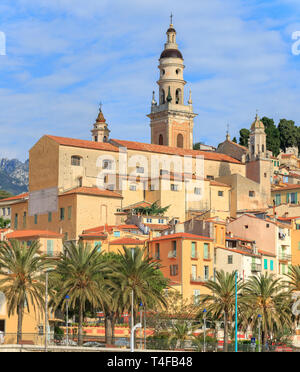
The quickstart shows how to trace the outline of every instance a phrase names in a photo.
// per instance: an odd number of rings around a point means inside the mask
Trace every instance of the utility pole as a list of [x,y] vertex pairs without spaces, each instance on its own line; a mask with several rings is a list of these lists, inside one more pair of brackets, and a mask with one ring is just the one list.
[[203,310],[204,316],[204,343],[203,352],[206,352],[206,316],[207,310],[205,309]]

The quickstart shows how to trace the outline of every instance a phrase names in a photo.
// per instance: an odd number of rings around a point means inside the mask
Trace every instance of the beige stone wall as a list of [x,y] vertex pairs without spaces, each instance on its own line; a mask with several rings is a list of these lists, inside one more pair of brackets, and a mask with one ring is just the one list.
[[115,217],[114,213],[121,208],[121,198],[112,198],[93,196],[77,194],[77,211],[76,232],[77,236],[82,233],[83,230],[107,224],[111,225],[115,225]]
[[29,188],[30,192],[40,190],[58,186],[58,172],[60,167],[59,156],[59,145],[54,141],[47,136],[43,136],[31,149],[29,152]]

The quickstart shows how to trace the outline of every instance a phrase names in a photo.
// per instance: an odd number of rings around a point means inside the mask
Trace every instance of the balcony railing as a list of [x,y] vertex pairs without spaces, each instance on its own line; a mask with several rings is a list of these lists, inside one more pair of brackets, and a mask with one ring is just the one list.
[[262,268],[262,265],[260,264],[252,263],[251,266],[251,271],[254,272],[261,272]]
[[38,250],[39,254],[46,256],[50,258],[59,258],[61,256],[62,252],[58,251],[60,252],[56,251],[54,252],[50,252],[46,250],[39,250],[39,252]]
[[284,261],[291,261],[292,257],[290,254],[280,254],[278,258],[279,260]]
[[203,259],[206,260],[211,260],[211,257],[210,252],[207,252],[207,253],[203,255]]
[[213,277],[204,277],[192,275],[190,277],[190,282],[194,282],[199,283],[207,282],[209,280],[213,280]]

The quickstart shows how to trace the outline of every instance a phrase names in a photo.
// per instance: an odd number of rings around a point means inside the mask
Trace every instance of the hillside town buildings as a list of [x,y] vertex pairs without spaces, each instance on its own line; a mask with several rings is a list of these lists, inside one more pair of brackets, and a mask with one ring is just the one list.
[[[300,160],[294,151],[274,157],[267,149],[264,126],[258,115],[249,123],[250,135],[248,147],[241,146],[232,141],[228,132],[225,141],[216,148],[202,145],[199,150],[193,150],[193,131],[195,114],[193,110],[192,94],[185,95],[184,60],[176,40],[176,31],[172,23],[167,31],[167,41],[159,59],[158,99],[153,95],[149,114],[151,143],[143,143],[114,138],[113,127],[108,124],[101,108],[92,129],[86,126],[87,133],[91,130],[91,140],[58,137],[54,134],[45,134],[29,151],[29,192],[24,194],[0,201],[0,212],[11,219],[11,226],[0,234],[2,240],[18,239],[29,246],[34,239],[41,243],[41,251],[51,257],[58,257],[66,241],[82,242],[97,247],[100,251],[117,253],[125,247],[132,249],[142,247],[155,259],[161,262],[163,275],[170,280],[170,286],[195,303],[199,295],[208,292],[203,285],[209,279],[214,279],[217,269],[231,272],[236,270],[243,281],[253,275],[261,275],[267,272],[284,277],[290,264],[300,264]],[[16,323],[9,320],[5,308],[5,298],[0,305],[0,330],[10,333],[16,333]],[[43,324],[41,317],[26,314],[24,320],[28,327],[28,332],[36,332]],[[155,203],[165,209],[165,213],[149,214],[145,211]]]

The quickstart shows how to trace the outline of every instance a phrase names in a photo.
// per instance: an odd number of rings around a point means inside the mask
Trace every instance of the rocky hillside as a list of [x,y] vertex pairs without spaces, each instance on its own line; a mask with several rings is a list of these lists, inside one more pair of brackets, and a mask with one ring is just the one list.
[[28,190],[29,161],[28,160],[23,163],[15,158],[11,160],[3,158],[4,159],[0,159],[0,190],[5,190],[14,194],[19,194]]

